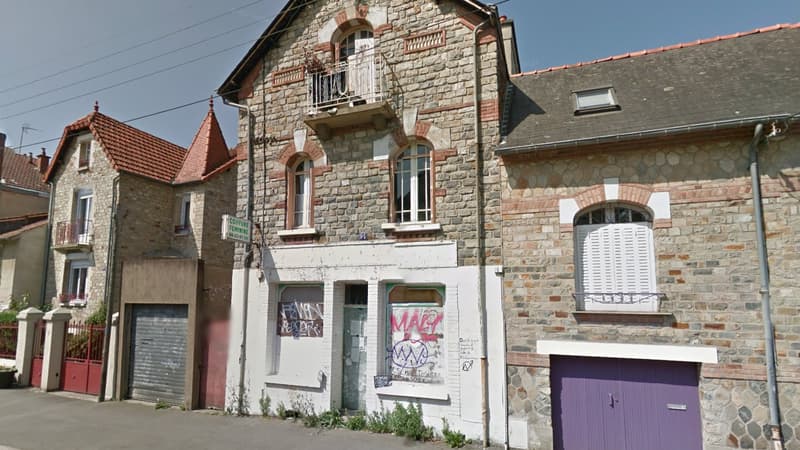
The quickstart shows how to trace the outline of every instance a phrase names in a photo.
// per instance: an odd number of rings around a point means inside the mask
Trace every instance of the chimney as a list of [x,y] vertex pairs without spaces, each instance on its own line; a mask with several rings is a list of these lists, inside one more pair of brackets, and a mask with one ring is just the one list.
[[50,157],[46,153],[45,148],[41,148],[41,154],[37,156],[37,165],[40,173],[43,174],[47,171],[50,161]]

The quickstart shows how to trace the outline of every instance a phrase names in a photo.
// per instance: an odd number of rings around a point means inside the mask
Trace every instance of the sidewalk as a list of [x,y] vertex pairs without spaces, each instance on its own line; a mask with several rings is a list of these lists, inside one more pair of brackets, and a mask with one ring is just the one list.
[[98,403],[24,389],[0,390],[0,448],[41,450],[98,449],[237,449],[323,450],[332,449],[371,450],[444,449],[449,447],[441,443],[419,443],[392,436],[345,430],[324,430],[304,428],[300,423],[255,417],[242,418],[197,412],[185,412],[177,410],[155,410],[153,406],[129,402],[114,402]]

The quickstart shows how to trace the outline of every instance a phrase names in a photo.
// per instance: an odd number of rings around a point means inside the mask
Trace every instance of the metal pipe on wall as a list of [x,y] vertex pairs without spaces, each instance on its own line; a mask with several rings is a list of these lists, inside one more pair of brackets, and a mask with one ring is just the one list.
[[[109,363],[108,359],[110,351],[110,337],[113,319],[112,317],[111,298],[113,293],[115,261],[116,251],[116,223],[119,181],[119,174],[114,179],[112,185],[112,195],[111,216],[109,225],[108,246],[106,264],[105,293],[104,304],[106,312],[104,341],[103,344],[103,360],[101,369],[100,390],[97,401],[104,402],[106,394],[105,389]],[[111,384],[116,387],[116,382]]]

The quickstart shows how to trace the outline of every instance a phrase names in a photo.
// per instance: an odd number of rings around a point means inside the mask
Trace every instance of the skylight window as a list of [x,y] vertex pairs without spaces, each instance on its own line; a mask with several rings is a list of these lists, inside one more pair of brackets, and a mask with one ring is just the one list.
[[574,92],[575,104],[575,114],[578,115],[606,111],[619,110],[620,107],[615,97],[613,87],[594,89]]

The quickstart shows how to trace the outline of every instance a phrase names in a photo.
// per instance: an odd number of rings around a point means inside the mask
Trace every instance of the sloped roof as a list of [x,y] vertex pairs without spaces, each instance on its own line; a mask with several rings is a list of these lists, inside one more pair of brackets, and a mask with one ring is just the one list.
[[72,137],[85,130],[89,130],[100,144],[114,169],[142,176],[170,184],[181,167],[187,152],[184,148],[118,121],[96,111],[80,119],[66,127],[53,157],[53,161],[45,174],[46,182],[51,179],[62,153],[69,144]]
[[[631,53],[589,62],[530,72],[512,78],[511,112],[504,120],[505,143],[498,148],[498,154],[504,154],[570,147],[579,145],[639,138],[652,131],[686,127],[687,132],[694,125],[722,122],[731,127],[740,126],[766,116],[783,116],[800,111],[800,24],[784,24],[757,30],[656,49]],[[574,115],[573,92],[612,86],[621,109],[617,111],[580,115]]]
[[28,225],[42,221],[47,222],[47,213],[39,213],[35,214],[31,214],[21,216],[7,217],[0,218],[0,234],[4,234],[28,226]]
[[[306,6],[319,2],[321,0],[289,0],[275,16],[272,22],[248,51],[222,84],[217,91],[219,95],[230,100],[236,101],[241,82],[254,67],[265,53],[277,42],[293,21]],[[488,14],[489,10],[487,6],[480,1],[474,0],[453,0],[459,3],[463,4],[478,13]]]
[[38,168],[36,157],[31,158],[31,156],[17,153],[12,148],[3,148],[2,172],[0,179],[4,180],[6,185],[19,188],[47,193],[50,187],[42,180],[41,174]]
[[48,220],[46,218],[27,224],[28,225],[23,225],[10,231],[4,232],[0,232],[0,240],[5,240],[9,239],[14,238],[26,232],[39,227],[43,226],[47,224]]
[[209,110],[185,156],[182,166],[174,181],[177,184],[204,180],[217,169],[236,159],[230,155],[220,126],[213,111],[213,98],[209,103]]

